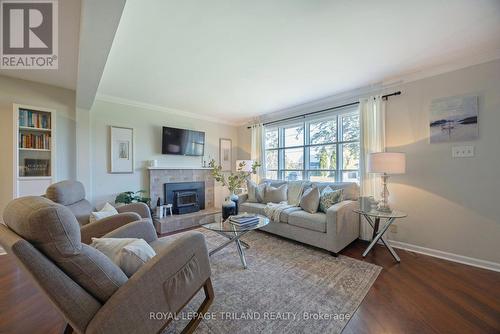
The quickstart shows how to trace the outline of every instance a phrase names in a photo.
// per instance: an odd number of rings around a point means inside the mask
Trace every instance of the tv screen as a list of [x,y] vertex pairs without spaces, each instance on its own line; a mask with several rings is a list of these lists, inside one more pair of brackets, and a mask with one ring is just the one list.
[[162,144],[162,154],[184,155],[191,156],[203,156],[204,152],[205,136],[204,132],[168,127],[163,127]]

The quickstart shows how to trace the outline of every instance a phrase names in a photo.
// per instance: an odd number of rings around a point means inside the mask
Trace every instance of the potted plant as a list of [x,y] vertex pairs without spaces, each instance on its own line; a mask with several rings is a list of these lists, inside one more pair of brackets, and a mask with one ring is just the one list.
[[[234,214],[238,214],[238,206],[239,198],[235,193],[236,189],[241,188],[244,183],[252,174],[256,174],[257,168],[262,165],[258,162],[253,162],[250,172],[244,170],[245,164],[247,163],[243,162],[239,163],[238,167],[236,172],[222,172],[222,166],[218,165],[214,159],[212,159],[209,164],[209,167],[213,169],[211,173],[215,180],[216,181],[222,184],[222,186],[227,187],[231,195],[226,200],[223,204],[223,218],[225,219],[231,214],[231,208],[235,208],[232,212]],[[224,210],[225,207],[228,210]],[[233,202],[234,204],[230,203]]]
[[127,204],[141,202],[146,204],[149,206],[151,198],[142,195],[146,193],[146,191],[144,190],[138,190],[140,191],[132,192],[134,191],[129,191],[123,192],[117,195],[115,199],[115,203],[118,204]]

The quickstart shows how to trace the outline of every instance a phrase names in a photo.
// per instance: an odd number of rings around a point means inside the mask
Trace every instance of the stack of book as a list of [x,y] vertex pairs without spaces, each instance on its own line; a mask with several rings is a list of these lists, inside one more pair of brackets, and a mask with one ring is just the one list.
[[228,221],[232,224],[239,226],[245,227],[255,225],[259,223],[259,217],[256,215],[250,215],[247,214],[243,215],[231,216]]
[[49,150],[50,148],[50,144],[51,138],[50,134],[28,134],[20,133],[19,136],[19,147],[22,148],[40,149]]
[[44,113],[40,113],[23,109],[19,109],[19,126],[24,127],[29,127],[47,129],[51,129],[51,122],[49,114]]

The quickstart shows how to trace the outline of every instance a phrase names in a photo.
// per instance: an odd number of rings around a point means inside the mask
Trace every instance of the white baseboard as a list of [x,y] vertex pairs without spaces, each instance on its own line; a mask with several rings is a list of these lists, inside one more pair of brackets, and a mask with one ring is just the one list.
[[472,266],[490,270],[500,272],[500,263],[493,262],[469,257],[452,253],[442,251],[423,247],[415,245],[392,240],[388,240],[390,245],[395,248],[401,249],[446,260]]

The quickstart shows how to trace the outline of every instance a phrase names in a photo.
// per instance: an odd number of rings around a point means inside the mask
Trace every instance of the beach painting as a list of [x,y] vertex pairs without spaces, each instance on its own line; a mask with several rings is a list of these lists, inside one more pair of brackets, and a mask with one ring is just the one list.
[[459,141],[469,141],[478,138],[478,96],[465,96],[463,97],[449,97],[433,100],[430,107],[430,143],[452,142]]

